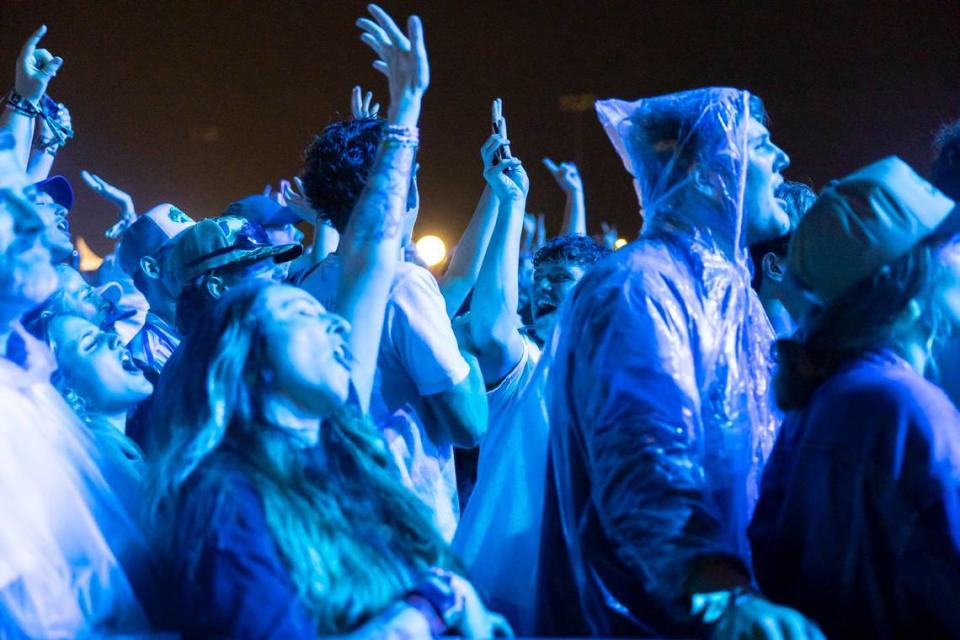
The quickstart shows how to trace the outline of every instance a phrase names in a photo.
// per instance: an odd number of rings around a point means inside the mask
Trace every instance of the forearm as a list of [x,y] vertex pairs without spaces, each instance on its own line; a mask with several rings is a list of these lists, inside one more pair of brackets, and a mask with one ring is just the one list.
[[342,262],[336,311],[351,324],[350,347],[358,359],[354,374],[354,383],[360,397],[361,406],[366,410],[372,388],[374,371],[388,294],[398,260],[408,191],[416,148],[412,141],[401,141],[387,133],[380,145],[370,176],[341,239],[339,254]]
[[34,128],[34,119],[12,109],[4,108],[0,117],[0,130],[8,131],[14,138],[16,142],[15,150],[18,158],[25,169],[28,165]]
[[46,179],[51,172],[55,157],[51,154],[39,149],[32,149],[27,170],[29,178],[32,182],[39,182]]
[[516,362],[510,362],[514,357],[519,358],[521,345],[516,316],[519,297],[518,273],[519,269],[519,248],[522,231],[524,211],[524,201],[501,202],[495,229],[475,287],[475,299],[483,302],[474,306],[471,312],[471,334],[478,351],[478,357],[487,383],[496,382]]
[[459,310],[470,291],[475,285],[496,223],[499,201],[487,185],[482,194],[472,217],[458,244],[449,266],[439,284],[446,303],[448,313],[451,317]]
[[586,230],[585,199],[582,189],[575,189],[567,192],[565,205],[563,222],[561,230],[561,235],[568,235],[572,234],[581,235],[586,235]]

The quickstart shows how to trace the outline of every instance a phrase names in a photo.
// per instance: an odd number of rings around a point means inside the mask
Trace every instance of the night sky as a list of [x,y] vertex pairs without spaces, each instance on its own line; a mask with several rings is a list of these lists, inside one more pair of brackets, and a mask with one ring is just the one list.
[[[539,161],[542,156],[582,161],[590,231],[598,230],[601,219],[618,223],[622,235],[634,235],[639,220],[630,181],[594,115],[561,112],[560,95],[583,94],[629,99],[707,85],[730,85],[752,90],[763,98],[771,115],[773,137],[793,158],[787,177],[811,182],[817,187],[885,154],[899,154],[924,174],[929,166],[931,137],[941,124],[960,115],[960,3],[839,3],[823,4],[611,1],[432,0],[428,2],[385,1],[384,6],[398,18],[417,11],[423,17],[433,76],[421,119],[422,207],[418,235],[434,232],[451,241],[460,235],[482,188],[479,148],[488,132],[490,98],[502,96],[514,153],[525,161],[533,183],[528,209],[547,212],[550,229],[559,226],[563,197]],[[350,87],[359,82],[387,101],[385,80],[370,67],[374,55],[359,40],[354,20],[365,11],[362,2],[28,2],[0,0],[0,65],[12,86],[16,55],[24,39],[42,22],[50,27],[42,45],[66,60],[49,93],[70,107],[77,136],[62,153],[54,170],[73,180],[79,199],[72,215],[72,228],[102,254],[110,247],[101,232],[113,221],[113,209],[82,186],[78,171],[86,168],[132,193],[140,211],[163,201],[174,202],[196,218],[219,214],[229,202],[298,172],[301,154],[311,135],[348,108]]]

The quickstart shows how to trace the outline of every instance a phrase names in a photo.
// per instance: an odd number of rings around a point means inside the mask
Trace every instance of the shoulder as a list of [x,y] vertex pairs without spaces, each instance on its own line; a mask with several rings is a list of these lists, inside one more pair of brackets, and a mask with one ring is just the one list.
[[391,289],[392,294],[408,290],[413,291],[434,293],[442,299],[437,281],[433,274],[428,270],[416,264],[407,262],[400,262],[397,266]]

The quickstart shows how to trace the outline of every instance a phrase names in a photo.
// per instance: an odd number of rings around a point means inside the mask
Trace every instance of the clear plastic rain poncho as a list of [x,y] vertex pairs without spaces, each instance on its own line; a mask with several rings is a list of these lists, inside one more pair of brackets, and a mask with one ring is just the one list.
[[31,353],[29,370],[0,357],[0,638],[55,638],[100,637],[104,630],[129,633],[149,628],[119,557],[138,557],[145,548],[141,537],[98,467],[94,445],[85,429],[48,380],[54,365],[44,346],[24,335]]
[[722,88],[696,90],[631,102],[608,100],[597,103],[598,116],[634,179],[645,210],[643,236],[590,270],[564,305],[553,341],[551,373],[546,385],[550,425],[550,467],[541,553],[538,615],[541,633],[649,636],[699,635],[682,593],[691,567],[700,559],[721,557],[750,566],[746,529],[756,497],[760,472],[779,426],[768,392],[773,334],[757,297],[751,292],[742,207],[748,156],[746,122],[751,115],[761,120],[762,104],[747,92]]

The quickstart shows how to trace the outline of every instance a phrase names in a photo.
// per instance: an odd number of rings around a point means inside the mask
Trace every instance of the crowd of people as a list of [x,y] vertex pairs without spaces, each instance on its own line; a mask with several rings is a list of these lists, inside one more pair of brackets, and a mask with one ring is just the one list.
[[491,103],[492,133],[480,147],[481,196],[449,262],[432,271],[419,259],[413,239],[420,199],[417,182],[421,103],[431,81],[423,25],[414,15],[402,27],[379,6],[355,23],[389,89],[383,116],[371,93],[353,88],[350,119],[333,121],[312,138],[293,182],[237,200],[216,217],[191,216],[168,202],[140,212],[130,195],[96,175],[82,172],[83,183],[117,208],[117,223],[105,231],[116,247],[95,272],[80,272],[70,226],[75,192],[68,178],[51,174],[57,155],[74,135],[70,112],[46,94],[63,61],[40,46],[45,26],[25,41],[0,122],[0,637],[391,638],[530,636],[813,639],[960,636],[960,419],[954,362],[960,306],[960,125],[947,126],[937,140],[930,182],[896,156],[878,160],[815,191],[783,178],[789,156],[773,142],[761,99],[742,89],[704,88],[632,101],[600,100],[595,110],[636,188],[643,220],[639,238],[621,247],[611,227],[589,237],[583,183],[574,163],[543,162],[567,198],[560,235],[547,239],[544,220],[527,213],[528,174],[513,152],[501,101]]

